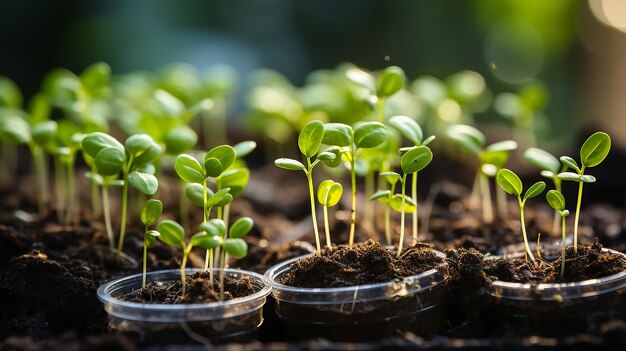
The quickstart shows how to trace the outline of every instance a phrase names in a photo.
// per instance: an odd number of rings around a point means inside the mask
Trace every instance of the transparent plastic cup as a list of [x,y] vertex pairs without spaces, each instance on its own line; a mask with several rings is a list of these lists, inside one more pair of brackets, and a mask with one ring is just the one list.
[[[591,331],[602,322],[615,317],[624,316],[626,312],[626,270],[606,277],[577,282],[563,283],[517,283],[501,281],[494,281],[489,289],[489,293],[492,298],[492,304],[488,310],[486,322],[490,323],[493,328],[506,327],[513,327],[519,332],[546,335],[566,335],[582,332]],[[604,248],[603,251],[617,253],[626,259],[626,255],[616,251]]]
[[[287,334],[290,338],[302,340],[319,337],[339,341],[366,341],[395,336],[410,331],[418,335],[426,335],[434,333],[442,327],[447,317],[446,312],[447,287],[443,284],[447,273],[437,268],[412,276],[388,282],[337,288],[301,288],[284,285],[278,282],[279,278],[291,269],[292,264],[299,259],[311,256],[305,255],[285,261],[269,269],[265,274],[273,288],[272,295],[276,301],[276,311],[280,318]],[[446,258],[442,252],[434,250],[439,257]]]
[[[142,274],[127,276],[104,284],[99,287],[97,294],[109,316],[109,327],[113,330],[125,333],[143,344],[185,344],[201,342],[221,343],[228,342],[243,342],[252,340],[263,321],[262,310],[271,289],[263,275],[247,271],[232,269],[224,269],[225,275],[238,279],[245,277],[250,277],[257,292],[249,296],[218,302],[190,304],[150,304],[122,301],[118,297],[141,287],[142,281]],[[147,273],[147,281],[164,283],[180,280],[180,270],[161,270]],[[200,269],[185,269],[187,275],[204,270]],[[214,269],[214,276],[218,277],[220,269]]]

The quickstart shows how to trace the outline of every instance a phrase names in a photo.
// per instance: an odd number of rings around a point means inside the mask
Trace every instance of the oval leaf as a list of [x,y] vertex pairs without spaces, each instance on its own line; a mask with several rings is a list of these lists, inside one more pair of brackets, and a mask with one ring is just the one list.
[[480,152],[485,144],[485,137],[480,131],[473,127],[466,125],[457,125],[450,128],[447,133],[448,137],[457,144],[468,151],[478,156]]
[[123,145],[118,141],[114,138],[105,133],[99,132],[89,134],[82,139],[81,144],[82,149],[90,156],[94,158],[102,149],[107,148],[115,148],[123,152],[125,150]]
[[275,165],[281,168],[289,170],[305,170],[305,166],[300,162],[296,160],[285,158],[280,158],[275,160]]
[[351,127],[345,124],[341,123],[324,123],[324,133],[322,142],[327,145],[342,146],[348,146],[352,145],[353,139],[353,131]]
[[130,155],[134,158],[138,157],[150,148],[150,147],[153,142],[152,138],[146,134],[136,134],[131,136],[126,139],[125,144],[126,149]]
[[422,130],[418,123],[413,119],[407,116],[394,116],[388,121],[389,125],[396,129],[400,134],[412,142],[415,146],[419,146],[422,142],[423,134]]
[[371,148],[376,147],[382,144],[387,140],[388,134],[386,127],[382,123],[376,122],[366,122],[358,125],[354,130],[354,142],[357,148]]
[[393,186],[394,185],[401,179],[401,175],[395,172],[383,172],[379,174],[381,175],[379,176],[383,176],[388,183]]
[[384,69],[380,75],[378,86],[377,95],[380,97],[388,97],[394,94],[403,88],[406,78],[404,71],[399,67],[395,66],[391,66]]
[[581,165],[585,167],[593,167],[598,165],[605,159],[609,152],[611,147],[611,140],[609,134],[602,132],[596,132],[585,141],[580,150]]
[[559,172],[561,165],[560,161],[554,156],[548,152],[538,148],[528,148],[524,153],[524,157],[528,162],[544,171],[549,171],[555,174]]
[[564,165],[577,171],[578,172],[580,172],[580,169],[576,161],[572,158],[568,156],[562,156],[561,155],[560,160]]
[[524,195],[524,200],[535,197],[539,195],[545,190],[546,186],[545,182],[541,181],[534,184],[528,189]]
[[[389,203],[391,208],[398,212],[402,212],[403,204],[403,198],[401,194],[394,194]],[[415,202],[410,197],[405,195],[404,198],[404,213],[412,213],[417,209]]]
[[226,253],[234,257],[239,259],[245,257],[248,251],[248,245],[243,239],[239,238],[234,238],[225,240],[222,246]]
[[570,181],[581,181],[579,174],[571,172],[562,172],[557,175],[558,178],[563,180]]
[[98,152],[95,158],[95,165],[98,173],[104,176],[109,176],[118,174],[124,166],[125,158],[125,152],[117,148],[111,147],[107,147]]
[[226,227],[226,226],[223,220],[219,219],[213,219],[211,220],[203,223],[199,226],[200,230],[201,230],[207,233],[208,234],[206,235],[223,237],[225,233]]
[[[212,149],[206,154],[205,159],[205,169],[208,176],[215,177],[219,176],[223,172],[231,166],[236,158],[236,154],[234,149],[228,145],[221,145]],[[219,163],[219,168],[211,166],[211,172],[209,172],[209,168],[206,167],[208,159],[216,159]]]
[[158,181],[156,177],[151,174],[135,171],[128,174],[128,181],[131,186],[140,192],[146,195],[154,195],[158,188]]
[[255,149],[257,145],[256,142],[252,141],[243,141],[233,146],[233,148],[235,152],[237,158],[242,158],[248,155]]
[[408,151],[402,156],[401,161],[401,167],[404,173],[407,174],[418,172],[427,166],[433,159],[433,155],[431,151],[428,147],[424,146],[418,146]]
[[214,249],[221,246],[223,243],[222,237],[218,236],[213,236],[202,233],[198,233],[192,236],[190,243],[194,246],[198,246],[207,249]]
[[200,164],[196,159],[189,155],[185,154],[180,154],[176,159],[175,164],[175,168],[176,172],[181,179],[188,183],[203,183],[206,177],[204,170]]
[[313,120],[305,125],[299,135],[298,140],[298,145],[300,150],[306,157],[310,158],[314,156],[319,150],[324,134],[324,125],[321,121]]
[[162,214],[163,210],[163,205],[160,200],[154,199],[149,199],[143,204],[141,212],[141,219],[142,223],[146,226],[150,226],[155,225]]
[[157,229],[160,234],[159,239],[167,245],[170,246],[184,246],[184,231],[183,227],[179,224],[171,220],[164,220],[158,224]]
[[182,125],[173,128],[166,134],[164,140],[165,146],[165,150],[168,154],[173,155],[177,155],[187,151],[191,149],[196,145],[198,136],[195,131],[186,125]]
[[516,196],[520,196],[522,192],[523,188],[522,183],[519,177],[515,173],[508,169],[504,168],[499,171],[496,176],[496,179],[501,188],[510,194]]
[[343,188],[341,184],[330,180],[326,180],[319,184],[317,195],[318,200],[322,205],[330,207],[335,206],[339,201],[343,193]]
[[555,190],[549,190],[546,195],[546,199],[549,205],[554,209],[558,211],[562,211],[565,210],[565,200],[562,194],[559,192]]
[[248,234],[254,225],[254,221],[249,217],[240,218],[232,224],[229,230],[229,236],[232,238],[241,238]]
[[381,202],[387,203],[389,202],[389,198],[391,194],[391,191],[389,190],[380,190],[373,194],[368,198],[369,201],[378,200],[378,199],[383,200],[385,200]]
[[[203,185],[198,183],[190,183],[185,186],[185,194],[188,200],[196,206],[203,207],[204,198],[203,189]],[[208,197],[214,194],[209,189],[207,189],[207,197]]]

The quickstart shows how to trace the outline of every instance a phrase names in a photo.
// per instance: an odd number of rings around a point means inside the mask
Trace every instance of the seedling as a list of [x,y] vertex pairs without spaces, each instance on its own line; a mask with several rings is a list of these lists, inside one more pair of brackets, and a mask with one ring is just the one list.
[[[481,203],[483,218],[483,222],[488,223],[493,222],[493,213],[490,188],[488,177],[492,177],[496,175],[501,168],[505,165],[509,158],[511,151],[517,149],[517,142],[510,140],[498,142],[485,147],[486,141],[484,134],[475,128],[467,125],[457,125],[452,127],[448,131],[448,137],[459,146],[476,156],[479,162],[479,166],[473,184],[472,195],[472,199],[479,199]],[[499,216],[504,220],[507,216],[507,209],[505,195],[496,187]]]
[[594,167],[600,164],[605,159],[609,152],[611,147],[611,140],[609,135],[603,132],[596,132],[585,141],[580,150],[581,167],[573,158],[563,155],[560,159],[563,164],[577,172],[564,172],[557,174],[558,178],[568,181],[574,181],[579,183],[577,202],[574,224],[574,248],[577,253],[578,226],[582,197],[583,183],[594,183],[597,179],[593,176],[583,174],[586,168]]
[[[567,165],[563,164],[554,156],[548,152],[538,148],[529,148],[524,153],[524,157],[528,162],[541,169],[541,175],[544,177],[552,180],[556,191],[560,193],[562,189],[561,186],[562,183],[557,174],[567,171]],[[558,232],[559,218],[559,210],[555,209],[553,225],[553,233]]]
[[330,235],[328,215],[328,207],[331,207],[337,205],[343,193],[343,188],[341,184],[330,180],[326,180],[321,182],[318,188],[317,196],[319,203],[323,206],[324,220],[326,238],[326,242],[328,249],[332,248],[331,240]]
[[391,246],[393,244],[391,234],[390,220],[391,208],[401,214],[403,210],[406,213],[413,213],[417,208],[415,203],[412,198],[405,196],[403,206],[403,197],[399,194],[395,194],[395,188],[397,184],[401,179],[401,176],[395,172],[383,172],[379,174],[390,184],[390,190],[379,190],[368,198],[369,201],[377,200],[385,205],[385,211],[384,215],[385,219],[385,234],[387,245]]
[[[298,137],[298,146],[304,157],[306,165],[296,160],[285,158],[281,158],[274,160],[277,167],[289,170],[303,171],[307,177],[313,227],[315,236],[317,253],[321,253],[321,247],[316,215],[314,190],[312,172],[315,166],[321,161],[330,161],[335,159],[337,155],[330,152],[323,152],[318,155],[321,144],[326,133],[324,123],[314,120],[305,125]],[[315,157],[315,161],[311,162],[312,157]]]
[[[430,136],[424,140],[422,130],[418,123],[413,119],[407,116],[394,116],[389,120],[389,124],[399,132],[403,136],[411,142],[415,146],[426,146],[435,139],[435,136]],[[411,194],[413,202],[417,205],[417,181],[418,179],[417,172],[412,175]],[[419,218],[418,211],[417,209],[413,212],[412,225],[413,238],[417,241],[418,235],[418,220]]]
[[[366,122],[357,125],[355,129],[345,124],[339,123],[328,123],[324,124],[324,130],[322,142],[325,144],[339,147],[338,151],[349,166],[351,177],[351,198],[352,204],[351,211],[350,230],[349,245],[352,246],[354,242],[354,234],[356,222],[356,168],[358,153],[361,149],[373,148],[382,144],[387,140],[388,133],[384,124],[377,122]],[[328,160],[332,163],[333,159]]]
[[546,199],[549,204],[554,210],[558,212],[561,218],[561,232],[562,236],[561,249],[561,258],[562,262],[561,267],[561,279],[563,279],[564,275],[566,256],[565,252],[566,246],[566,218],[570,213],[565,207],[565,200],[562,194],[558,191],[554,190],[550,190],[546,195]]
[[518,202],[520,209],[520,219],[527,261],[529,256],[531,260],[535,265],[537,263],[528,243],[524,215],[524,206],[527,200],[541,194],[544,190],[546,186],[545,182],[541,181],[534,184],[526,191],[522,197],[523,186],[519,177],[511,170],[504,168],[497,172],[496,179],[501,188],[508,193],[517,197]]
[[136,134],[127,138],[124,146],[114,138],[104,133],[96,132],[86,136],[81,143],[83,149],[94,161],[98,173],[103,177],[115,176],[122,172],[121,226],[117,250],[118,256],[122,251],[125,235],[128,195],[128,184],[143,194],[148,195],[155,194],[158,188],[158,180],[154,175],[146,172],[152,167],[146,167],[158,157],[161,151],[159,145],[154,142],[151,137],[145,134]]
[[382,70],[378,78],[376,93],[377,110],[378,122],[385,123],[385,115],[384,106],[385,100],[395,94],[403,88],[405,84],[406,78],[405,72],[400,67],[394,66],[390,66]]
[[143,264],[142,288],[145,288],[146,282],[147,260],[147,250],[153,248],[156,243],[156,238],[160,236],[159,232],[155,230],[150,230],[150,227],[156,224],[163,212],[163,206],[160,200],[153,199],[148,199],[143,205],[141,212],[141,220],[145,227],[144,234]]

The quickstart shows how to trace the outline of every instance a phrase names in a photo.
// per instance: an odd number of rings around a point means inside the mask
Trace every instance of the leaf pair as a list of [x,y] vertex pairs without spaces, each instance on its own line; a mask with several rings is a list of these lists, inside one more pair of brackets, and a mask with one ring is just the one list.
[[400,116],[395,116],[389,119],[388,124],[394,128],[404,137],[413,143],[414,146],[425,146],[429,144],[436,137],[431,136],[423,140],[423,132],[421,128],[417,122],[413,118],[406,116]]
[[424,146],[418,146],[410,149],[402,155],[401,160],[401,167],[404,174],[410,174],[418,172],[425,168],[433,159],[433,155],[431,151],[428,147]]
[[[369,201],[377,200],[389,206],[394,210],[400,213],[402,212],[402,194],[394,194],[389,190],[382,190],[375,193],[368,198]],[[404,195],[404,212],[409,214],[414,212],[416,210],[417,206],[411,197]]]
[[542,193],[546,186],[545,182],[541,181],[534,184],[527,190],[522,198],[523,185],[519,177],[515,173],[508,169],[504,168],[496,174],[496,179],[501,188],[508,193],[517,197],[523,204],[527,199],[538,196]]
[[561,216],[564,217],[568,216],[571,213],[565,209],[566,204],[563,195],[559,192],[555,190],[549,190],[546,195],[546,199],[548,203],[554,210],[558,211]]
[[[156,224],[158,220],[161,216],[163,211],[163,206],[160,200],[153,199],[149,199],[143,204],[141,212],[141,220],[146,228]],[[144,243],[148,249],[153,248],[156,243],[156,238],[160,236],[160,233],[156,230],[146,230],[144,237]]]
[[328,123],[324,124],[324,136],[322,141],[324,144],[342,147],[354,145],[357,149],[362,148],[373,148],[382,144],[387,140],[388,134],[386,128],[382,123],[376,122],[365,122],[359,124],[354,128],[342,123]]
[[317,196],[318,202],[324,206],[331,207],[337,205],[343,193],[343,188],[341,184],[337,182],[330,180],[326,180],[321,182],[318,188]]
[[231,166],[235,160],[236,156],[235,150],[231,146],[225,145],[221,145],[210,150],[205,156],[203,166],[193,157],[186,154],[182,154],[177,157],[175,163],[175,169],[178,175],[187,183],[203,183],[207,177],[211,177],[215,178],[219,176]]
[[[206,202],[207,209],[214,207],[223,207],[231,203],[233,199],[233,195],[230,194],[231,188],[224,188],[214,193],[211,189],[207,188],[206,190],[207,194],[207,204]],[[204,190],[202,184],[195,183],[191,183],[186,185],[185,190],[185,194],[190,201],[195,205],[200,207],[204,207]]]

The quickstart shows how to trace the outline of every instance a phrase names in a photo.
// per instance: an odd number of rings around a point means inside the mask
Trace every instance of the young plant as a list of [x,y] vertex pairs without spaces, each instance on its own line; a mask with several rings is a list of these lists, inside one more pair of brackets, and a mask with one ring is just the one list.
[[378,122],[385,123],[385,117],[384,104],[387,98],[388,98],[395,94],[403,88],[405,84],[406,78],[405,72],[400,67],[394,66],[390,66],[382,70],[378,78],[377,82],[376,97]]
[[[488,223],[493,222],[493,213],[489,181],[489,177],[495,176],[504,166],[508,160],[511,152],[517,148],[517,142],[510,140],[502,141],[486,146],[486,139],[483,133],[473,127],[466,125],[457,125],[450,128],[447,134],[450,139],[462,148],[476,156],[479,162],[479,166],[473,183],[472,194],[472,200],[479,199],[481,203],[483,218],[483,222]],[[496,187],[499,216],[504,220],[507,216],[507,209],[505,195]]]
[[88,134],[81,142],[83,150],[94,160],[97,171],[102,177],[117,176],[121,171],[122,175],[121,224],[117,252],[118,256],[122,251],[125,234],[129,184],[144,195],[153,195],[158,190],[158,180],[154,175],[147,172],[151,167],[146,167],[158,157],[161,151],[159,145],[154,142],[151,137],[145,134],[137,134],[127,138],[124,145],[109,135],[99,132]]
[[[315,200],[312,171],[317,164],[321,161],[328,161],[336,159],[336,154],[329,152],[323,152],[318,155],[319,149],[326,133],[324,123],[314,120],[305,125],[298,137],[298,146],[304,157],[306,165],[296,160],[285,158],[280,158],[275,160],[275,165],[286,170],[304,171],[308,182],[310,203],[313,227],[315,236],[317,253],[321,253],[321,247],[315,207]],[[313,162],[310,160],[317,155]]]
[[328,249],[332,248],[329,226],[328,215],[328,207],[331,207],[337,205],[343,193],[343,188],[341,184],[330,180],[326,180],[321,182],[318,188],[317,196],[319,203],[323,206],[324,220],[326,238],[326,242]]
[[574,181],[579,183],[577,202],[574,223],[574,248],[577,253],[578,226],[582,197],[583,183],[595,183],[596,177],[584,173],[586,168],[594,167],[600,164],[605,159],[609,152],[611,147],[611,140],[609,135],[603,132],[596,132],[587,139],[583,144],[580,150],[581,167],[573,158],[563,155],[560,159],[563,164],[577,172],[563,172],[558,174],[558,178],[568,181]]
[[524,215],[524,206],[527,200],[541,194],[546,186],[545,182],[541,181],[534,184],[526,191],[522,197],[523,186],[519,177],[509,169],[504,168],[497,172],[496,179],[501,188],[508,193],[517,197],[518,202],[520,209],[520,220],[527,260],[529,256],[531,260],[535,265],[537,263],[528,243]]
[[[555,190],[560,193],[562,190],[561,186],[562,182],[558,175],[560,173],[567,171],[567,165],[563,164],[554,156],[548,152],[538,148],[529,148],[524,153],[524,158],[533,165],[541,169],[541,175],[546,178],[551,179],[554,185]],[[560,218],[559,210],[555,209],[553,225],[553,233],[557,233],[559,224],[559,216]]]
[[561,279],[563,279],[564,275],[566,256],[565,252],[566,244],[566,218],[570,213],[565,207],[565,200],[562,194],[558,191],[554,190],[550,190],[546,195],[546,199],[550,206],[556,211],[557,211],[561,218],[561,232],[562,236],[561,249],[561,258],[562,262],[561,267]]
[[[430,136],[424,140],[422,130],[418,123],[413,119],[407,116],[394,116],[389,120],[389,124],[414,145],[412,146],[426,146],[435,139],[435,136]],[[418,220],[419,218],[418,211],[417,209],[413,212],[412,225],[413,238],[417,241],[418,235]],[[417,173],[413,173],[411,188],[411,195],[413,202],[417,205],[417,179],[418,181]]]
[[385,236],[387,245],[392,246],[392,242],[390,221],[391,209],[392,209],[400,213],[404,212],[413,213],[417,208],[415,203],[412,198],[405,196],[404,198],[399,194],[395,194],[395,188],[397,184],[401,179],[401,177],[398,173],[392,172],[383,172],[379,174],[390,184],[390,189],[386,190],[379,190],[368,198],[369,201],[377,200],[385,205],[385,211],[384,215],[385,219]]
[[101,195],[97,198],[101,198],[106,232],[110,248],[115,250],[114,236],[111,219],[109,189],[116,187],[123,187],[123,180],[117,178],[117,175],[109,176],[103,176],[97,173],[87,172],[86,171],[85,176],[92,184],[96,184],[101,190]]
[[354,235],[356,223],[356,167],[358,154],[361,149],[373,148],[382,144],[387,140],[388,134],[386,127],[382,123],[376,122],[365,122],[357,125],[354,129],[346,124],[338,123],[328,123],[324,124],[324,130],[322,142],[328,145],[337,146],[342,158],[349,166],[351,177],[351,200],[352,204],[351,211],[350,228],[349,245],[352,246],[354,242]]
[[143,267],[142,288],[145,288],[146,282],[147,260],[147,250],[154,247],[156,243],[156,238],[160,236],[159,232],[155,230],[150,230],[150,227],[156,224],[163,212],[163,206],[161,201],[154,199],[148,199],[143,205],[141,212],[141,220],[145,228],[144,232]]

